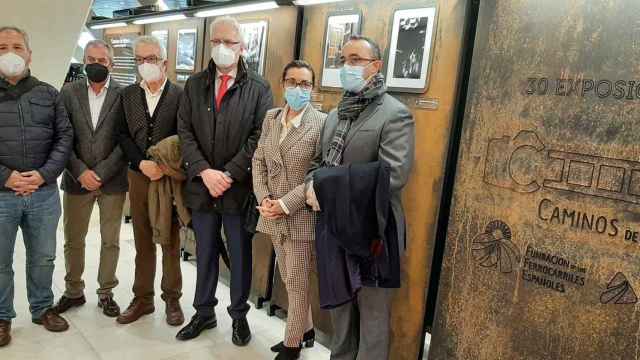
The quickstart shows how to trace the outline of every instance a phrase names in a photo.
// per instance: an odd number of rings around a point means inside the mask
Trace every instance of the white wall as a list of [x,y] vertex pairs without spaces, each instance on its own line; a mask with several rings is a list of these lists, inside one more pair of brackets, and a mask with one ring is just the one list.
[[92,0],[0,0],[0,26],[13,25],[25,29],[30,35],[33,54],[32,59],[32,74],[41,80],[49,83],[58,88],[62,85],[68,69],[70,61],[76,47],[79,35],[89,13]]

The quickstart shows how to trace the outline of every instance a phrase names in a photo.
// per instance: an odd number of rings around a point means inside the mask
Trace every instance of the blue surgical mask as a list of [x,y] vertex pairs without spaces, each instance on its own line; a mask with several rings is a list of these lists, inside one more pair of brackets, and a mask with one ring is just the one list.
[[311,96],[311,89],[301,89],[299,86],[294,88],[285,88],[285,98],[289,106],[292,110],[297,112],[301,110],[310,102]]
[[361,91],[366,85],[366,81],[364,78],[364,66],[351,66],[345,64],[340,71],[340,79],[344,90],[350,92],[357,93]]

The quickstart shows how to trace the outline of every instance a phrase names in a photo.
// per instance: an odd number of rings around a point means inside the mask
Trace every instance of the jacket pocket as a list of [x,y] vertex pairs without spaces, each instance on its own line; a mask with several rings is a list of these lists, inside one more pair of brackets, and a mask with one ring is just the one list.
[[43,125],[50,128],[52,127],[52,121],[55,115],[55,103],[53,99],[39,98],[30,98],[29,102],[31,114],[31,119],[35,124],[39,125]]

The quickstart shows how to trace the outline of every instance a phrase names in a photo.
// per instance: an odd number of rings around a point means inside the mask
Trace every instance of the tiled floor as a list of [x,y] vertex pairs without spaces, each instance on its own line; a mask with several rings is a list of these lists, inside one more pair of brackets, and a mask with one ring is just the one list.
[[[13,340],[10,346],[0,349],[0,360],[48,360],[88,360],[99,359],[104,360],[151,359],[155,360],[224,359],[242,360],[257,359],[274,359],[269,347],[282,339],[285,323],[278,318],[267,316],[266,311],[252,308],[248,316],[254,337],[248,347],[238,348],[231,343],[231,320],[225,310],[229,303],[229,292],[227,287],[220,284],[218,290],[219,305],[217,309],[218,327],[204,333],[197,339],[187,342],[178,342],[174,337],[178,329],[170,327],[165,323],[163,303],[157,296],[156,303],[156,312],[133,324],[124,326],[116,324],[114,320],[103,316],[96,306],[96,285],[99,244],[97,211],[94,211],[86,252],[87,256],[85,274],[87,304],[81,308],[72,310],[65,315],[71,326],[69,331],[59,334],[50,333],[31,323],[26,297],[24,264],[25,260],[24,246],[20,234],[17,242],[14,267],[16,283],[15,305],[19,317],[13,321]],[[121,255],[118,270],[120,283],[115,292],[115,299],[124,309],[131,299],[135,253],[131,226],[127,224],[122,226]],[[182,305],[188,320],[195,312],[190,305],[194,294],[196,274],[193,264],[182,262],[184,290]],[[57,300],[64,290],[63,236],[58,230],[58,255],[54,277],[54,293]],[[303,351],[302,359],[329,359],[329,351],[317,343],[314,348]],[[160,293],[156,280],[156,294]]]

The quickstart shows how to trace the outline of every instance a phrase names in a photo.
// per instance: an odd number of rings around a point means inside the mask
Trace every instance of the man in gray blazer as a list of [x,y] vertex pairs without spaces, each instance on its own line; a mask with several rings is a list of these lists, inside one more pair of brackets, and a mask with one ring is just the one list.
[[[401,196],[401,191],[407,182],[414,162],[415,126],[413,118],[406,106],[387,93],[383,77],[380,72],[382,67],[381,52],[377,44],[366,37],[352,36],[343,48],[340,60],[342,85],[345,91],[337,109],[333,110],[326,120],[318,149],[306,182],[311,182],[313,173],[317,168],[378,161],[383,161],[390,165],[390,179],[391,205],[397,226],[400,253],[406,249],[406,228]],[[334,330],[331,360],[377,359],[384,360],[389,359],[390,318],[391,302],[394,290],[378,287],[374,284],[363,284],[355,299],[330,311]],[[307,203],[317,210],[321,210],[311,186],[307,186]]]
[[128,187],[127,174],[127,165],[122,151],[116,141],[116,131],[123,115],[121,107],[120,93],[121,87],[109,74],[113,64],[113,49],[102,40],[93,40],[85,46],[84,62],[87,79],[81,79],[66,85],[60,93],[70,118],[75,133],[73,152],[63,176],[62,187],[65,192],[63,197],[65,246],[64,247],[66,270],[66,290],[56,306],[55,311],[61,313],[85,303],[83,273],[85,262],[85,240],[94,204],[98,204],[100,215],[101,250],[98,277],[99,287],[97,291],[99,298],[98,305],[106,316],[115,317],[120,313],[119,307],[113,299],[112,291],[117,285],[116,269],[119,256],[119,240],[124,202]]

